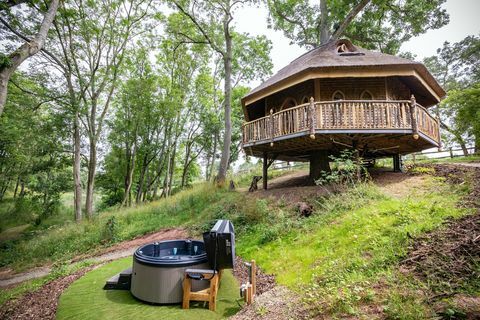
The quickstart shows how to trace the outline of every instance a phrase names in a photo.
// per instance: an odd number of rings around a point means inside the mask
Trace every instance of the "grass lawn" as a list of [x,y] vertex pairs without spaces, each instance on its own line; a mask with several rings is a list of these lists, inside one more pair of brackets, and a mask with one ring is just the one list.
[[61,295],[57,312],[57,319],[79,319],[83,320],[92,319],[174,319],[182,320],[195,319],[221,319],[235,314],[240,308],[239,285],[230,270],[226,270],[222,278],[217,301],[217,312],[210,311],[200,303],[192,303],[190,310],[183,310],[180,305],[161,306],[142,303],[134,298],[129,291],[121,290],[111,290],[107,291],[102,289],[106,280],[117,273],[131,266],[132,258],[128,257],[107,264],[90,272],[75,282]]
[[[329,198],[315,200],[318,209],[315,215],[297,224],[290,219],[282,218],[282,209],[277,211],[277,218],[271,217],[268,224],[258,224],[239,239],[236,251],[246,259],[255,258],[258,264],[269,273],[274,273],[278,282],[305,296],[308,302],[317,306],[319,312],[327,310],[331,313],[356,315],[359,311],[358,307],[366,303],[375,302],[385,307],[389,315],[404,319],[423,318],[428,314],[428,307],[416,299],[415,291],[404,287],[412,286],[418,288],[422,285],[411,279],[405,279],[396,270],[397,263],[405,256],[411,239],[440,226],[448,217],[457,218],[468,213],[468,210],[456,208],[463,190],[455,190],[438,178],[428,177],[421,189],[399,198],[388,195],[373,184],[361,185],[346,194],[335,195]],[[381,282],[386,283],[382,294],[371,289],[372,285]]]

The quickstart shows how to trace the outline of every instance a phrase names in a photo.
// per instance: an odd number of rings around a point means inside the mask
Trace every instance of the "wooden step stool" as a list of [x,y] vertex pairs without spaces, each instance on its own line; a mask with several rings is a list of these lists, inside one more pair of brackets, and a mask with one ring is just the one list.
[[[184,278],[183,283],[183,298],[182,309],[189,309],[190,301],[204,301],[209,303],[209,310],[214,311],[216,310],[216,301],[218,290],[218,288],[221,276],[221,272],[215,270],[203,269],[186,269]],[[211,282],[209,288],[202,290],[194,292],[191,291],[192,285],[192,280],[202,280]]]

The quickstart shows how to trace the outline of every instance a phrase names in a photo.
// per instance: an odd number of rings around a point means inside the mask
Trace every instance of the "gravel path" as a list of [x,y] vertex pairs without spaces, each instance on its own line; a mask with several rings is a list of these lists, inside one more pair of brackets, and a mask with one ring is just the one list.
[[[187,232],[183,229],[168,229],[145,235],[141,237],[114,245],[93,256],[83,255],[75,258],[70,262],[77,262],[85,260],[90,260],[99,263],[117,259],[129,256],[131,256],[138,247],[143,244],[161,240],[184,238],[187,238]],[[8,287],[25,281],[46,276],[52,271],[51,267],[46,266],[45,267],[37,268],[23,273],[13,274],[8,272],[1,274],[0,284],[0,288]]]

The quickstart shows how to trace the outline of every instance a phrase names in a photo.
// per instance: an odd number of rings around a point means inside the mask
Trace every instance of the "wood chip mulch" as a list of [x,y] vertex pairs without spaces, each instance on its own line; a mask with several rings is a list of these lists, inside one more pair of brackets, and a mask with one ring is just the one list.
[[410,247],[408,256],[402,263],[402,267],[429,283],[434,295],[429,299],[433,301],[442,298],[455,295],[459,290],[473,280],[479,279],[480,275],[478,267],[480,263],[480,168],[440,164],[428,165],[435,170],[435,175],[443,177],[451,184],[462,184],[468,181],[472,187],[469,194],[463,199],[462,203],[465,207],[474,208],[476,213],[457,219],[451,219],[443,226],[416,239]]
[[[275,287],[275,276],[264,273],[257,265],[256,279],[257,281],[256,289],[257,287],[257,296]],[[247,282],[249,279],[248,269],[245,265],[243,259],[237,256],[234,263],[234,274],[238,281],[240,285]]]
[[93,269],[93,267],[88,267],[67,276],[56,279],[46,284],[39,289],[33,292],[29,292],[17,299],[11,300],[2,305],[0,309],[0,319],[39,319],[46,320],[55,319],[59,298],[63,291],[72,283],[81,277],[87,272]]

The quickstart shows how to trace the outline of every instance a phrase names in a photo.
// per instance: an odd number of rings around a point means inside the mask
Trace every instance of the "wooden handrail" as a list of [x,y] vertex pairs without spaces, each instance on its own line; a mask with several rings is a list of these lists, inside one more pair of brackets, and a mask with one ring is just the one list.
[[412,100],[337,100],[333,101],[310,102],[286,109],[246,123],[242,124],[243,138],[243,143],[247,143],[267,140],[272,144],[274,138],[302,132],[312,135],[312,130],[337,129],[411,129],[415,126],[417,130],[435,141],[439,143],[439,122],[429,114],[425,108]]

